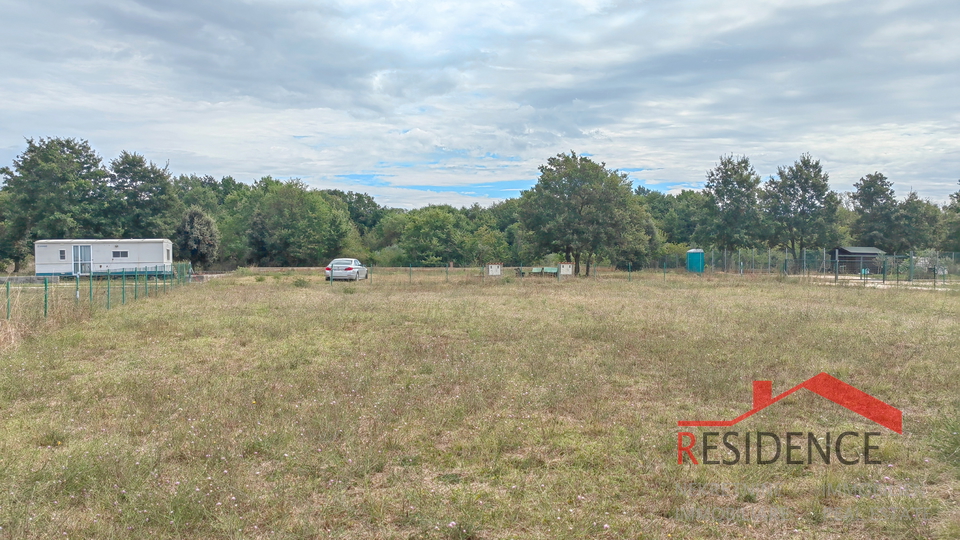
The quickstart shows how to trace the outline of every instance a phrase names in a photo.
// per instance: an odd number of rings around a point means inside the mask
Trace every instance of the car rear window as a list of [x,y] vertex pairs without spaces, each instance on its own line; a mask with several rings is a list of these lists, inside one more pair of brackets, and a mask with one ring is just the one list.
[[335,260],[330,264],[335,265],[352,265],[354,261],[350,260]]

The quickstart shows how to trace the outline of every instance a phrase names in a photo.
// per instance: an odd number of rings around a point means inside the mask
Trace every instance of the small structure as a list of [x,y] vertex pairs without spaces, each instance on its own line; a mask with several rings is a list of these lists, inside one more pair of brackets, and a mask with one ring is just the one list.
[[503,263],[488,263],[486,266],[486,271],[487,269],[486,275],[492,277],[498,277],[502,276]]
[[703,273],[705,268],[705,255],[703,249],[691,249],[687,251],[687,270],[690,272]]
[[887,253],[875,247],[864,247],[848,246],[846,247],[836,247],[828,252],[830,268],[826,271],[835,271],[840,274],[882,274],[884,270],[884,259]]
[[572,276],[574,272],[574,263],[570,262],[559,262],[559,276]]
[[60,239],[35,241],[36,276],[105,276],[109,274],[132,273],[155,275],[169,275],[173,272],[172,242],[167,239]]

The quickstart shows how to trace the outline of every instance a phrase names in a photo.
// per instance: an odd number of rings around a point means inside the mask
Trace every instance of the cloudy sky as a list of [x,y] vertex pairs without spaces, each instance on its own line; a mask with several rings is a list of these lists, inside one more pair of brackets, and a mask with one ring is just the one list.
[[107,161],[127,149],[180,173],[230,175],[247,183],[265,175],[302,178],[311,186],[368,192],[387,206],[414,207],[432,203],[489,204],[533,185],[546,158],[571,149],[629,174],[635,183],[663,191],[698,188],[721,154],[746,154],[765,178],[807,151],[822,161],[836,190],[847,191],[864,173],[884,172],[902,196],[910,190],[938,202],[957,190],[960,167],[960,4],[943,0],[813,1],[739,0],[608,2],[600,0],[466,1],[162,0],[0,0],[0,165],[8,165],[25,147],[24,139],[55,136],[87,139]]

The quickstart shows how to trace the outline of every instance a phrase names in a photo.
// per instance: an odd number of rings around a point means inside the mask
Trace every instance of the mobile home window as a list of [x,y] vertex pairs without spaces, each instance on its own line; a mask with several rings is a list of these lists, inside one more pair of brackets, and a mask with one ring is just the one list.
[[128,258],[128,251],[113,251],[112,254],[113,258]]
[[171,251],[170,249],[166,249],[166,260],[171,260]]
[[59,259],[61,260],[65,260],[66,258],[66,251],[65,249],[61,249],[60,251],[59,249]]

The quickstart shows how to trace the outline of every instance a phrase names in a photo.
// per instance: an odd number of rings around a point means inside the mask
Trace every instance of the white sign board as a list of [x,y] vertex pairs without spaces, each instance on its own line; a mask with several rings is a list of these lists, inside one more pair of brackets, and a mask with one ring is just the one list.
[[503,265],[499,263],[494,264],[487,264],[487,276],[502,276],[502,269]]
[[559,271],[560,275],[573,275],[574,265],[573,263],[565,262],[560,262],[559,265]]

